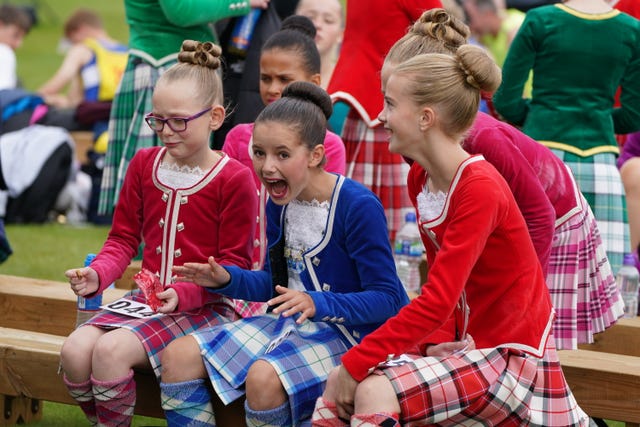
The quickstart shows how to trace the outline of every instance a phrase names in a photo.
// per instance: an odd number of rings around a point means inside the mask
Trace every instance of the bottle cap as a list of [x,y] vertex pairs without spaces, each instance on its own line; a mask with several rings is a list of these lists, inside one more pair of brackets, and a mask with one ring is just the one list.
[[415,212],[411,211],[410,211],[406,213],[405,218],[405,222],[417,222]]
[[634,254],[632,253],[627,253],[629,254],[625,254],[623,261],[623,265],[632,266],[636,267],[636,259]]
[[96,254],[90,253],[86,256],[84,264],[85,268],[86,267],[90,265],[93,260],[96,256]]

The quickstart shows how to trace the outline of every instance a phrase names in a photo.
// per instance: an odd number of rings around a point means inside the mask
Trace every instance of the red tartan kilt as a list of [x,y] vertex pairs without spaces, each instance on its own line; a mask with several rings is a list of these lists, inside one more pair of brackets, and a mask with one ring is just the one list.
[[390,379],[397,394],[401,409],[401,422],[404,426],[441,425],[468,425],[473,422],[489,425],[513,426],[526,425],[548,426],[552,425],[577,426],[588,424],[588,418],[579,407],[567,385],[553,343],[551,336],[545,354],[541,359],[505,348],[483,349],[472,350],[461,356],[452,356],[447,358],[423,357],[397,367],[384,368],[382,372]]

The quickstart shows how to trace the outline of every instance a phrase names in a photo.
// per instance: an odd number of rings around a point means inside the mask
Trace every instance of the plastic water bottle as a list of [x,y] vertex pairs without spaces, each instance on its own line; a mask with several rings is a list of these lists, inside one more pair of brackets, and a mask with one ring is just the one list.
[[616,278],[617,286],[622,296],[625,307],[624,317],[634,317],[638,315],[638,303],[639,281],[639,272],[635,265],[635,259],[633,254],[626,254],[622,266],[617,273]]
[[416,220],[416,216],[414,212],[408,212],[405,217],[405,222],[401,229],[396,233],[396,237],[394,245],[394,255],[397,273],[407,292],[419,293],[421,287],[420,268],[420,264],[422,260],[423,247],[418,226]]
[[263,9],[257,8],[253,8],[248,14],[238,18],[232,30],[228,47],[229,52],[243,58],[247,55],[248,50],[255,27]]
[[[99,294],[92,298],[87,298],[80,296],[77,297],[77,308],[76,327],[77,327],[84,323],[95,315],[99,311],[102,304],[102,294]],[[85,259],[84,266],[86,267],[90,265],[90,264],[96,256],[95,254],[88,254]]]

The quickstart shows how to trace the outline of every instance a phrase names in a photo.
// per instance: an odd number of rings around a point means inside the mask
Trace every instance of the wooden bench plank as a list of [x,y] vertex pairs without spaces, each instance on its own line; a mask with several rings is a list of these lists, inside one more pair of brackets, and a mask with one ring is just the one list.
[[[75,327],[76,317],[77,297],[70,289],[68,283],[5,275],[0,275],[0,327],[14,328],[65,336],[69,335]],[[111,302],[123,296],[127,290],[119,289],[107,289],[103,294],[103,303]]]
[[[24,396],[30,398],[69,404],[76,404],[70,396],[62,380],[62,375],[58,373],[61,347],[65,337],[16,329],[0,327],[0,395],[15,396]],[[153,374],[136,372],[135,379],[138,389],[135,414],[163,418],[164,414],[160,406],[160,391],[158,382]]]
[[580,344],[579,348],[587,350],[605,352],[626,355],[640,357],[640,316],[630,318],[621,318],[613,325],[601,333],[594,335],[594,343],[590,344]]
[[631,356],[579,349],[580,350],[566,350],[558,352],[565,377],[579,405],[589,416],[632,423],[640,423],[640,358]]

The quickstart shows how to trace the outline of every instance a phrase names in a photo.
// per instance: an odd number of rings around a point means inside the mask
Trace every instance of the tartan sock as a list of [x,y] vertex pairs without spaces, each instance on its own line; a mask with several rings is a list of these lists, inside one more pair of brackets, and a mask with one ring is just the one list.
[[364,414],[354,414],[351,418],[351,427],[400,427],[399,418],[399,414],[395,413],[390,413],[382,412],[384,413]]
[[68,390],[70,395],[78,404],[92,426],[96,426],[97,424],[96,406],[92,388],[91,379],[81,383],[73,383],[69,381],[65,375],[63,375],[63,380]]
[[312,418],[312,426],[317,427],[345,427],[349,424],[338,416],[337,408],[334,402],[330,402],[321,397],[317,399]]
[[292,425],[291,414],[291,410],[288,402],[286,402],[280,406],[269,410],[259,411],[252,410],[248,405],[247,401],[245,401],[245,405],[246,421],[247,427],[283,427]]
[[96,409],[99,425],[103,425],[112,427],[119,426],[129,426],[133,417],[136,398],[136,387],[133,370],[130,370],[128,375],[124,377],[109,381],[102,381],[96,380],[92,375],[91,380],[96,403]]
[[165,413],[166,420],[169,427],[179,427],[187,425],[195,427],[206,426],[215,426],[215,421],[210,392],[204,379],[198,379],[189,381],[174,383],[169,383],[161,382],[161,405]]

